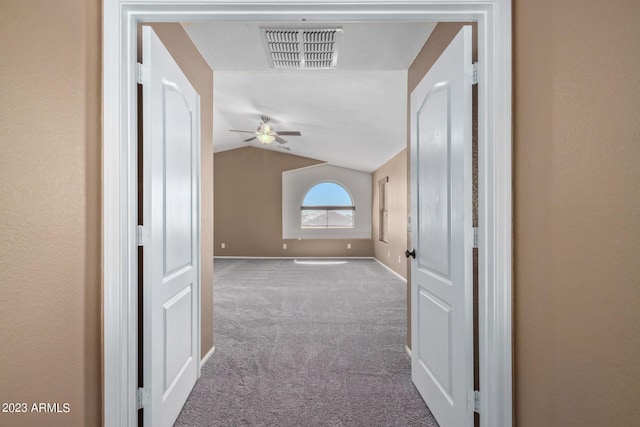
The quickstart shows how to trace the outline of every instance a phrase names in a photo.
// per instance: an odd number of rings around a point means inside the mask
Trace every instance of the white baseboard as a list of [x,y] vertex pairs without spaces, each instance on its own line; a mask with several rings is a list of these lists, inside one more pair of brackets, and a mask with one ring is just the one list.
[[388,266],[381,262],[381,261],[374,257],[370,257],[376,261],[385,268],[402,280],[406,283],[407,281],[407,279],[402,276],[398,273],[393,270]]
[[410,359],[412,358],[412,354],[411,349],[407,346],[405,344],[405,350],[407,354]]
[[202,367],[213,354],[215,351],[215,346],[212,346],[212,347],[208,353],[202,358],[200,363],[201,367]]

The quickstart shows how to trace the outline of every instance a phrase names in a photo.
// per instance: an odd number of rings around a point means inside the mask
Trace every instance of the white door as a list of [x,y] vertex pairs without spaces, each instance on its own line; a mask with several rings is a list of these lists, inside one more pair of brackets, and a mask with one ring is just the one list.
[[471,85],[472,55],[471,26],[462,29],[411,94],[411,155],[412,241],[416,256],[411,265],[411,308],[412,378],[414,383],[441,427],[473,426],[473,400],[467,401],[473,394],[472,248],[473,242],[472,217],[472,89]]
[[200,206],[199,173],[199,116],[199,96],[151,28],[143,26],[143,212],[145,240],[143,251],[143,372],[144,389],[148,392],[148,401],[144,411],[144,425],[149,427],[172,426],[199,376],[199,295],[200,271],[199,210]]

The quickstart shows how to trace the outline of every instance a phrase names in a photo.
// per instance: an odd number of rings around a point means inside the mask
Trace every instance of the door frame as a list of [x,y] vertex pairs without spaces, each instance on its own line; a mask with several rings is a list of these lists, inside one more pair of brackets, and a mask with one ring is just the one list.
[[481,393],[480,412],[483,426],[512,426],[512,103],[512,67],[511,0],[352,0],[342,3],[329,0],[259,0],[234,2],[215,0],[188,2],[177,0],[104,0],[103,7],[103,348],[103,410],[105,426],[137,426],[137,237],[137,117],[136,58],[137,24],[147,22],[299,21],[303,17],[310,21],[423,21],[478,22],[478,106],[479,146],[483,148],[479,157],[479,353]]

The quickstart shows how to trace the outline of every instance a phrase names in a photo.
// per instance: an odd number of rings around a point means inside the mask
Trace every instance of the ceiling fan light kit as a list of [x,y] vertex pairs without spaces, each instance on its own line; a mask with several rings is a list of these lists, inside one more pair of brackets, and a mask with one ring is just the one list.
[[274,141],[276,137],[273,135],[266,133],[260,133],[256,135],[256,139],[261,143],[265,144],[269,144],[273,142]]

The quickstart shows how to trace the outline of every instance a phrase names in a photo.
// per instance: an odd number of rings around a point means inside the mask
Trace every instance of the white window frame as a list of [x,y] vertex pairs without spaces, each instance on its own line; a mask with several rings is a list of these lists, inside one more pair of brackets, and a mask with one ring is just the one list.
[[[372,196],[371,177],[370,173],[345,168],[324,163],[301,168],[284,171],[282,175],[282,239],[368,239],[372,238],[371,200]],[[313,228],[301,226],[300,207],[309,189],[321,182],[334,182],[347,190],[358,213],[353,228]]]
[[389,177],[387,176],[378,181],[378,236],[377,235],[378,241],[383,243],[388,244],[389,231],[388,226],[388,187]]
[[[337,182],[328,180],[324,180],[315,183],[306,190],[300,207],[301,213],[306,210],[326,210],[327,212],[331,210],[351,210],[353,213],[352,225],[347,227],[333,226],[326,225],[326,227],[317,226],[304,226],[302,223],[302,215],[300,218],[300,228],[325,229],[352,229],[355,227],[356,215],[355,203],[352,195],[348,188]],[[329,205],[321,206],[305,205],[304,200],[309,192],[310,191],[317,186],[326,183],[330,183],[338,186],[346,192],[351,201],[351,205]]]
[[480,380],[481,386],[480,411],[483,425],[497,427],[512,426],[512,103],[512,67],[511,0],[352,0],[342,3],[324,0],[264,0],[240,1],[200,0],[196,2],[173,0],[103,0],[103,293],[104,421],[106,426],[135,426],[137,422],[136,396],[137,384],[137,261],[136,238],[137,213],[136,172],[137,129],[136,116],[136,28],[140,22],[252,21],[295,22],[303,18],[309,21],[467,22],[476,21],[478,25],[479,143],[482,149],[479,158],[479,298]]

